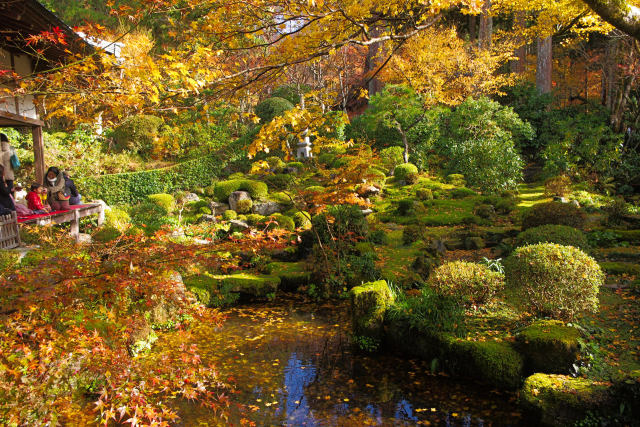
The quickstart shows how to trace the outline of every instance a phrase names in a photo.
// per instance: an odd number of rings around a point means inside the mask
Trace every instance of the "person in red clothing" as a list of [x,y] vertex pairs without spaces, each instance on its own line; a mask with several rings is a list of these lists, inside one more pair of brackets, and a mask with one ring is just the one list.
[[40,195],[41,194],[47,191],[41,184],[34,183],[32,184],[29,192],[26,197],[28,208],[34,211],[34,214],[43,214],[51,212],[51,207],[47,204],[48,205],[43,205]]

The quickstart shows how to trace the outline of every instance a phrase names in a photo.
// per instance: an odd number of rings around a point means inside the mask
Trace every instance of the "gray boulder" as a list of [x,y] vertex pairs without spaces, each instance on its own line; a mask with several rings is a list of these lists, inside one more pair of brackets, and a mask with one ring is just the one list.
[[246,222],[239,220],[231,220],[229,222],[231,226],[231,230],[234,231],[243,231],[249,228],[249,226]]
[[209,203],[209,207],[211,210],[213,215],[216,216],[221,215],[227,210],[229,210],[229,205],[225,203],[213,202]]
[[261,203],[255,203],[252,209],[253,213],[265,216],[271,215],[278,212],[282,212],[286,209],[282,205],[276,202],[272,201],[269,201]]
[[184,196],[184,201],[187,202],[195,202],[200,200],[200,198],[197,194],[193,193],[189,193]]
[[229,197],[229,205],[232,210],[237,211],[237,203],[241,200],[251,200],[251,197],[249,193],[245,191],[233,191]]
[[211,223],[215,223],[216,222],[216,218],[214,215],[204,214],[198,218],[197,223],[204,223],[206,222]]

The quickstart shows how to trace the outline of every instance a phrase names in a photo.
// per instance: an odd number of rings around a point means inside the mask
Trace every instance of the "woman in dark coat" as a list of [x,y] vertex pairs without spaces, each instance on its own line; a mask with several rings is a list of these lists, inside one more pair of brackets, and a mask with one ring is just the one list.
[[0,215],[5,215],[10,214],[16,210],[13,200],[11,196],[11,191],[6,182],[5,181],[4,170],[4,166],[0,165]]
[[68,189],[66,186],[66,182],[62,173],[57,167],[50,167],[46,173],[44,185],[47,190],[48,196],[48,202],[52,209],[56,211],[61,210],[69,210],[69,202],[70,194]]

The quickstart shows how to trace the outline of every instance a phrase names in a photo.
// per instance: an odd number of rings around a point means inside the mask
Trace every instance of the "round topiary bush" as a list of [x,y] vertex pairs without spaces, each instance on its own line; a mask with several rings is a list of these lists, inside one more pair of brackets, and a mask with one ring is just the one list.
[[260,119],[260,124],[265,124],[269,122],[274,118],[283,114],[294,107],[294,105],[286,99],[278,97],[268,98],[256,105],[254,112]]
[[531,228],[518,234],[516,246],[522,246],[540,243],[554,243],[569,246],[573,246],[585,250],[589,248],[587,239],[583,232],[573,227],[561,225],[548,224],[542,226]]
[[534,205],[524,216],[522,222],[522,230],[548,224],[564,225],[580,229],[584,227],[585,219],[585,215],[580,208],[570,203],[551,202]]
[[229,209],[229,210],[224,211],[222,216],[224,220],[233,220],[237,218],[237,212]]
[[578,313],[585,310],[593,312],[597,310],[599,287],[603,284],[604,274],[596,261],[579,249],[569,246],[565,246],[552,243],[542,243],[518,248],[505,262],[505,275],[507,286],[514,292],[514,296],[525,309],[541,316],[548,316],[560,319],[571,319]]
[[418,168],[411,163],[404,163],[395,167],[394,171],[394,175],[398,180],[402,180],[408,183],[413,183],[417,180],[418,172]]
[[245,214],[250,213],[253,205],[253,203],[251,199],[241,199],[243,200],[239,200],[236,204],[236,212],[240,214]]
[[112,208],[105,211],[105,226],[109,227],[114,228],[121,232],[130,226],[131,222],[131,218],[129,214],[124,210],[116,208]]
[[455,261],[444,264],[435,269],[429,278],[428,285],[441,295],[459,298],[463,303],[468,304],[479,305],[488,302],[495,294],[499,290],[504,286],[504,276],[498,272],[490,270],[487,266],[470,262],[460,261]]

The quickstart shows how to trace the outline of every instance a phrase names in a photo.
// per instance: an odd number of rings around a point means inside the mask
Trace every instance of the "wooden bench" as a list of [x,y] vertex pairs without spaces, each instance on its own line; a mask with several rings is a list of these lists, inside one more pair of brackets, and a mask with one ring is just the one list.
[[96,214],[98,215],[98,225],[102,225],[105,217],[104,208],[102,204],[94,203],[70,206],[70,210],[60,211],[55,211],[48,214],[38,215],[31,217],[18,218],[17,224],[30,224],[43,225],[69,223],[71,224],[70,231],[71,236],[77,238],[79,234],[79,220],[81,218]]

